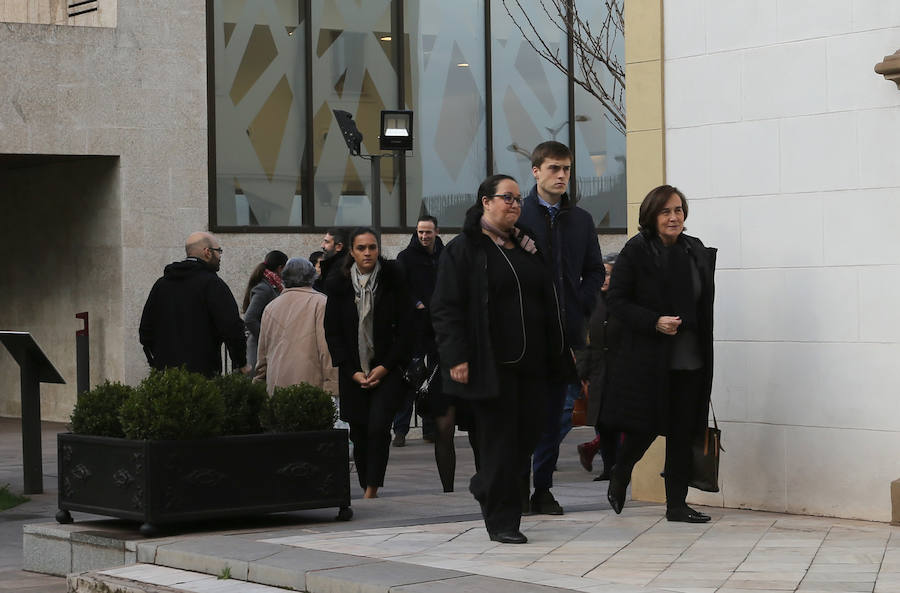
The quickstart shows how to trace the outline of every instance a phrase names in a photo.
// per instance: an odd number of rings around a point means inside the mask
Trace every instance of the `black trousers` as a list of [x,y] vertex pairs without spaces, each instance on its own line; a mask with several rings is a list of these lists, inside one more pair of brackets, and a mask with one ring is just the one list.
[[396,412],[404,386],[399,372],[393,371],[387,374],[379,386],[366,392],[368,408],[364,421],[356,422],[350,421],[349,437],[353,444],[353,455],[360,485],[364,489],[370,486],[383,487],[390,448],[392,422]]
[[475,439],[477,443],[477,471],[470,481],[470,491],[480,504],[487,530],[492,533],[505,532],[519,529],[521,518],[521,490],[523,482],[522,468],[526,466],[539,439],[543,425],[543,399],[546,395],[546,381],[510,368],[500,366],[497,370],[501,390],[499,397],[485,400],[475,400],[471,401],[475,424]]
[[[702,369],[688,371],[674,370],[669,372],[669,423],[666,441],[665,464],[665,479],[666,501],[668,510],[684,507],[692,468],[692,443],[697,434],[698,406],[702,405],[701,392],[703,377]],[[639,461],[658,435],[651,433],[626,432],[614,471],[616,477],[630,482],[631,473],[635,464]]]

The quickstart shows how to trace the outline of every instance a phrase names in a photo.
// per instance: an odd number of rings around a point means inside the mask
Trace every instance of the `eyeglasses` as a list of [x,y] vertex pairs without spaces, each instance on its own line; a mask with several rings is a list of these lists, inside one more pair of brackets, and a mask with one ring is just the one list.
[[504,194],[494,194],[489,197],[497,197],[502,198],[506,205],[511,205],[515,202],[516,205],[521,206],[523,197],[520,195],[518,196],[508,193]]
[[214,251],[220,254],[220,256],[223,252],[223,249],[220,247],[207,247],[212,251]]

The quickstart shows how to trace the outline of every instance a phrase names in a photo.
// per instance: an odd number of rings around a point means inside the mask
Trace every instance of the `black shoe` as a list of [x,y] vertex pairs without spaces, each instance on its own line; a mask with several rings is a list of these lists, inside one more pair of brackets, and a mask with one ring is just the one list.
[[404,447],[406,444],[406,436],[402,434],[396,434],[392,442],[392,447]]
[[620,514],[624,506],[627,488],[627,483],[624,482],[616,476],[614,469],[611,473],[607,494],[607,498],[612,509],[614,510],[616,514]]
[[507,544],[524,544],[528,541],[527,537],[518,530],[513,530],[509,531],[499,532],[495,533],[489,532],[490,540]]
[[673,522],[702,523],[710,522],[711,518],[710,516],[692,509],[685,505],[684,507],[675,509],[668,509],[666,512],[666,520]]
[[435,442],[436,438],[437,437],[433,434],[423,434],[423,440],[425,443],[432,444]]
[[555,499],[549,489],[544,490],[536,490],[530,499],[531,507],[531,511],[536,514],[559,515],[564,515],[564,510]]
[[604,471],[593,479],[593,481],[606,481],[611,479],[611,475],[609,471]]

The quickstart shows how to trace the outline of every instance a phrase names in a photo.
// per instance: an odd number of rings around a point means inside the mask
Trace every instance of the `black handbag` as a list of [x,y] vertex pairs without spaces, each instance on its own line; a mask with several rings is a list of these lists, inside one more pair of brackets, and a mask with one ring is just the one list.
[[707,492],[719,492],[718,478],[719,472],[720,451],[724,451],[721,445],[721,431],[718,427],[714,410],[710,401],[713,419],[713,426],[707,426],[701,438],[694,442],[692,449],[692,471],[689,486]]

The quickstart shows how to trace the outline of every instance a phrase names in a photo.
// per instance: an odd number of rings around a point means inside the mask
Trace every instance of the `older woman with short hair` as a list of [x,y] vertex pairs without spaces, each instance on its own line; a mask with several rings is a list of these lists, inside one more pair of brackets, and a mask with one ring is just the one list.
[[270,303],[263,312],[260,332],[256,381],[265,381],[270,395],[276,387],[289,386],[304,382],[320,387],[337,395],[337,372],[333,367],[324,332],[324,320],[327,297],[311,287],[317,275],[314,267],[307,259],[292,258],[285,264],[282,275],[285,288],[281,295]]
[[616,514],[622,511],[633,468],[658,435],[666,436],[665,472],[666,520],[695,523],[707,522],[711,517],[689,507],[686,498],[692,468],[691,445],[706,425],[713,371],[713,309],[716,250],[705,246],[699,239],[684,233],[688,207],[684,194],[673,186],[664,185],[651,190],[642,202],[639,212],[639,233],[628,241],[617,258],[608,293],[609,314],[623,325],[621,343],[614,360],[601,414],[606,424],[625,431],[625,437],[611,474],[607,497]]

